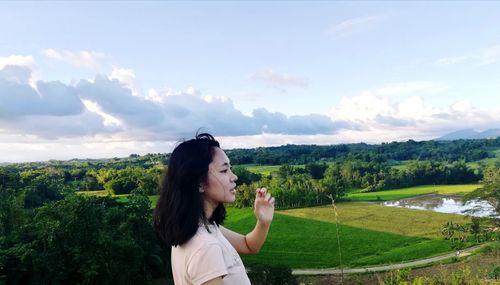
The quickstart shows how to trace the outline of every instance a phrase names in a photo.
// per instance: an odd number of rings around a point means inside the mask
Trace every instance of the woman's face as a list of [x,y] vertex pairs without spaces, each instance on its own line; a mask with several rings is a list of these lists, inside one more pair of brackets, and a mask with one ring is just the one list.
[[236,184],[237,176],[232,172],[229,159],[223,150],[215,146],[212,162],[209,165],[206,183],[202,184],[203,197],[205,201],[216,207],[221,203],[229,203],[235,201]]

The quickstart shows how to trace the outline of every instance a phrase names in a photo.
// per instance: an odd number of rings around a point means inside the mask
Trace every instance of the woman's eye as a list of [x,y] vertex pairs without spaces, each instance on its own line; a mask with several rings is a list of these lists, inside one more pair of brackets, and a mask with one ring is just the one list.
[[225,169],[221,171],[221,173],[225,173],[229,170],[227,169]]

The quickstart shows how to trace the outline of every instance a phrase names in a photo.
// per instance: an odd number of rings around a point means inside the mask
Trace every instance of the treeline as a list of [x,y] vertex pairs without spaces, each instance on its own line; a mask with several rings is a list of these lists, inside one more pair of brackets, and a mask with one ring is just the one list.
[[495,139],[466,140],[446,141],[415,141],[383,143],[379,145],[371,145],[362,143],[356,144],[349,144],[322,146],[312,145],[288,145],[277,147],[263,147],[252,149],[236,149],[226,151],[234,164],[254,164],[269,165],[292,164],[302,164],[324,160],[328,161],[357,160],[384,162],[412,160],[425,160],[446,161],[450,162],[460,160],[467,162],[475,161],[490,157],[489,150],[500,147],[500,137]]
[[124,166],[124,168],[108,168],[104,166],[98,169],[94,168],[85,168],[82,166],[72,166],[63,165],[55,166],[50,164],[44,167],[37,167],[33,169],[25,167],[8,166],[0,167],[0,187],[6,187],[7,184],[11,188],[25,193],[26,204],[31,204],[35,207],[39,206],[46,200],[55,200],[63,191],[92,191],[105,190],[109,195],[122,194],[128,194],[134,189],[144,194],[151,195],[158,194],[158,185],[161,174],[164,170],[164,166],[160,164],[149,168],[134,166]]
[[275,195],[277,208],[283,208],[304,207],[328,203],[333,199],[341,199],[350,189],[361,189],[368,192],[430,184],[454,184],[477,183],[481,177],[480,173],[468,168],[463,160],[451,163],[431,161],[412,161],[408,163],[406,169],[401,170],[393,168],[386,164],[356,160],[349,160],[330,164],[322,163],[307,163],[304,168],[287,165],[281,166],[275,174],[267,177],[259,177],[245,169],[239,168],[234,169],[235,173],[240,177],[236,204],[239,208],[252,206],[255,188],[266,186]]

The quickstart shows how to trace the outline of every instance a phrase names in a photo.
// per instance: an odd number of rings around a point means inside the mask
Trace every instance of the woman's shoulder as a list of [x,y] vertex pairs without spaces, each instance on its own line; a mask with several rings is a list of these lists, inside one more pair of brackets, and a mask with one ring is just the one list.
[[196,233],[185,245],[188,246],[197,248],[206,246],[214,244],[219,244],[219,240],[216,236],[220,234],[220,231],[217,226],[213,225],[200,225]]

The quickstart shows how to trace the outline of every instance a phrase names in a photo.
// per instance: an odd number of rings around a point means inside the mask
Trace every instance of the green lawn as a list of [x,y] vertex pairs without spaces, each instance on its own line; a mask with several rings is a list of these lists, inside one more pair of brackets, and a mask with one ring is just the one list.
[[[247,255],[242,257],[246,265],[259,264],[287,265],[292,268],[314,268],[339,267],[339,252],[337,244],[337,232],[335,223],[286,215],[279,211],[275,216],[266,242],[260,253],[256,255]],[[349,267],[378,264],[386,264],[417,259],[453,250],[450,243],[442,239],[429,239],[424,237],[408,236],[386,232],[367,229],[341,224],[339,228],[343,265]],[[239,209],[229,208],[226,227],[244,234],[249,232],[255,226],[255,219],[251,209]]]
[[394,200],[428,194],[437,194],[450,195],[454,194],[461,195],[472,191],[482,186],[478,184],[465,184],[463,185],[432,185],[418,186],[406,188],[382,191],[375,192],[359,193],[352,193],[348,194],[345,198],[346,200],[357,201],[381,201]]

